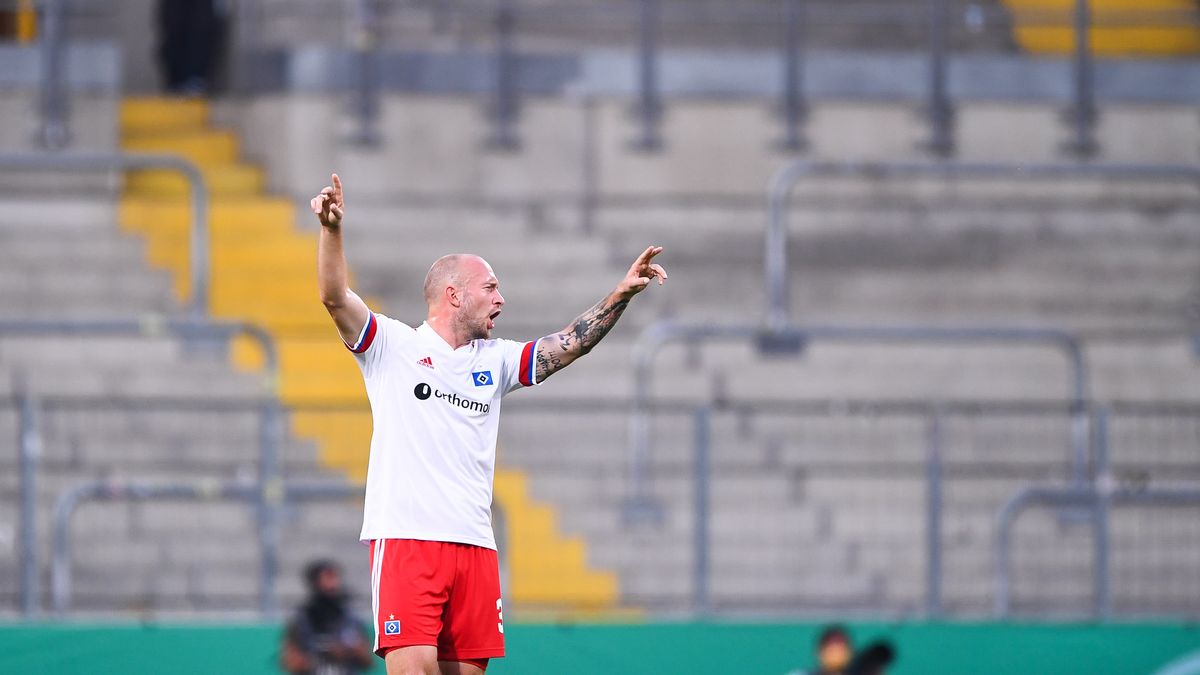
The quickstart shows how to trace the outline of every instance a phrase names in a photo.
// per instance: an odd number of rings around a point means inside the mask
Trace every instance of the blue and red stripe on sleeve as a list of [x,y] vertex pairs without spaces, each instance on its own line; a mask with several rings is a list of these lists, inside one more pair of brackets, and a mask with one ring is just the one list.
[[357,341],[354,345],[346,344],[347,348],[356,353],[364,353],[371,345],[375,337],[377,330],[376,318],[373,312],[369,314],[368,320],[360,333]]
[[525,344],[521,357],[518,374],[518,379],[521,384],[527,387],[536,385],[535,376],[535,358],[537,346],[540,339]]

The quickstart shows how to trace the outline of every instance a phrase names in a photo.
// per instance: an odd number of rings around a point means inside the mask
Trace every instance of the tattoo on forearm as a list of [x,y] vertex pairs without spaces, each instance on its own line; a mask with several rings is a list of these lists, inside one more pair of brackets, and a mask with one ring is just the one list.
[[626,309],[629,300],[615,300],[606,298],[575,319],[565,331],[542,338],[546,342],[538,349],[535,357],[537,378],[539,382],[562,368],[577,357],[586,354],[609,332]]
[[589,352],[612,328],[628,306],[628,300],[620,300],[613,302],[607,297],[575,320],[572,325],[572,334],[573,340],[579,342],[577,347],[581,355]]
[[539,382],[564,367],[562,360],[563,355],[561,350],[552,345],[548,345],[543,349],[539,349],[536,355],[536,370],[537,378]]

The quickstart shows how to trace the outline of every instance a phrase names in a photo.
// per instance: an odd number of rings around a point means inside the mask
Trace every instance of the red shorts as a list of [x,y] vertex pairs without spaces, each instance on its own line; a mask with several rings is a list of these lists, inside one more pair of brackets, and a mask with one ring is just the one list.
[[375,653],[381,657],[393,648],[420,645],[437,646],[439,661],[477,661],[504,656],[504,631],[497,555],[495,550],[467,544],[403,539],[384,539],[371,541],[372,599],[375,622]]

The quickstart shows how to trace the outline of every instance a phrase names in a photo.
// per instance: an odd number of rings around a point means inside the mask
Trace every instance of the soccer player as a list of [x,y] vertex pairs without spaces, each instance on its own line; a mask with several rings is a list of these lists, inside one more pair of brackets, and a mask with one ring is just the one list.
[[538,384],[592,349],[610,331],[634,297],[656,278],[661,286],[668,274],[652,261],[663,249],[652,245],[640,254],[613,291],[559,332],[525,343],[489,337],[504,304],[496,275],[485,260],[472,254],[449,254],[432,263],[423,285],[428,311],[426,322],[415,328],[372,311],[348,286],[341,227],[345,208],[341,181],[336,174],[310,205],[319,220],[318,276],[321,298],[362,371],[372,409],[373,425],[361,539],[371,545],[374,652],[385,659],[388,675],[483,675],[489,659],[504,656],[503,618],[498,565],[490,509],[501,397],[514,390]]

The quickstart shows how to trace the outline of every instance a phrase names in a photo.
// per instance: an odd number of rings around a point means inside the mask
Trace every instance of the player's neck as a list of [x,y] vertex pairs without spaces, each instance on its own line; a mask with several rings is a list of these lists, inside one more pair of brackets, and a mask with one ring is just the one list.
[[456,330],[455,323],[449,318],[436,315],[429,315],[426,320],[430,327],[453,349],[457,349],[470,343],[471,340],[465,338],[465,333],[461,334]]

